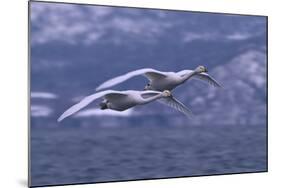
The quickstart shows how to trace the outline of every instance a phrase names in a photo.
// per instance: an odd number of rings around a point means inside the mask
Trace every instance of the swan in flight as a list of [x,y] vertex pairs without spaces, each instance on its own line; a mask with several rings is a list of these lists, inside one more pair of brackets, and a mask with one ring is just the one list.
[[198,66],[196,69],[192,70],[184,70],[177,72],[162,72],[154,69],[148,68],[141,69],[126,73],[126,74],[113,78],[103,83],[96,88],[96,92],[97,91],[116,85],[129,79],[136,76],[141,75],[145,76],[149,81],[149,83],[145,86],[145,90],[152,90],[161,91],[168,90],[170,91],[182,84],[186,81],[192,78],[202,80],[207,82],[211,85],[215,87],[221,87],[221,85],[213,78],[208,74],[206,73],[207,71],[206,67],[202,66]]
[[72,115],[88,105],[92,102],[100,98],[105,98],[99,105],[102,110],[106,109],[110,109],[118,111],[123,111],[137,105],[147,104],[148,103],[162,98],[166,98],[168,100],[161,101],[165,104],[181,112],[186,115],[192,115],[192,112],[183,104],[179,101],[173,97],[170,91],[166,90],[162,92],[156,91],[137,91],[133,90],[121,91],[110,90],[106,90],[88,96],[83,99],[78,103],[74,105],[67,110],[59,117],[57,121],[59,122],[71,115]]

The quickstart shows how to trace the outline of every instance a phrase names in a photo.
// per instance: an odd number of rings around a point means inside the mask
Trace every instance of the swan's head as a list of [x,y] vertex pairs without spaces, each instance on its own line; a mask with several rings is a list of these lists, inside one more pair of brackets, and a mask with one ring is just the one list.
[[171,92],[168,90],[164,90],[162,93],[163,97],[170,97],[171,96]]
[[195,72],[199,73],[208,72],[206,67],[201,65],[199,66],[195,69]]
[[150,83],[149,83],[145,86],[144,90],[153,90],[153,88],[152,88]]

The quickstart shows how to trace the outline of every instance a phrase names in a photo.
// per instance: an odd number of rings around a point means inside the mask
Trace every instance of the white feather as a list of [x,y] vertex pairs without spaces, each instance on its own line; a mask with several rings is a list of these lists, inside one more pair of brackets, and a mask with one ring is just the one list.
[[[136,76],[141,75],[145,76],[150,79],[153,79],[154,76],[157,75],[161,76],[159,75],[165,76],[165,74],[164,73],[153,69],[148,68],[142,69],[141,69],[126,73],[126,74],[113,78],[103,83],[96,88],[96,92],[97,91],[108,88],[112,86],[116,85],[129,79]],[[154,73],[153,76],[148,73]]]

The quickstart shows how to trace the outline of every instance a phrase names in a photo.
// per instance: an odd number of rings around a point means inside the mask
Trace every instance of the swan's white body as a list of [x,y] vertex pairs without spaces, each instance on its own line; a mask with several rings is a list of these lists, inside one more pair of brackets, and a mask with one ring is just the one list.
[[105,91],[99,92],[92,95],[86,97],[78,103],[74,105],[64,112],[58,119],[58,121],[62,121],[65,118],[75,113],[97,99],[104,98],[104,101],[101,103],[103,108],[101,109],[110,109],[118,111],[123,111],[132,107],[139,105],[146,104],[161,98],[167,98],[167,100],[163,101],[167,105],[187,115],[191,115],[192,113],[190,110],[172,96],[170,92],[166,90],[162,92],[156,91],[139,91],[131,90],[123,91],[107,90]]
[[198,79],[201,80],[206,81],[211,85],[215,86],[216,87],[221,87],[221,86],[216,80],[206,73],[204,72],[207,72],[206,68],[202,66],[198,66],[195,70],[184,70],[177,72],[163,72],[153,69],[148,68],[136,70],[117,77],[111,79],[105,82],[96,88],[97,91],[100,90],[116,85],[129,79],[136,76],[142,75],[146,77],[150,82],[146,87],[145,89],[148,90],[164,91],[165,90],[172,90],[186,81],[192,78]]
[[148,103],[153,101],[162,97],[164,97],[161,92],[141,91],[127,90],[129,91],[107,91],[111,93],[104,94],[104,98],[107,102],[108,108],[114,110],[119,111],[123,111],[128,109],[134,106]]

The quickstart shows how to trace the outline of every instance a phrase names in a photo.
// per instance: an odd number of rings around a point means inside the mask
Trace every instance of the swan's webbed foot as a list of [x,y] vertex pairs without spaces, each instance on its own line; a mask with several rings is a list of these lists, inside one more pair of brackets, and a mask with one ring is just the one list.
[[99,104],[101,110],[108,109],[108,107],[107,102],[104,101]]

